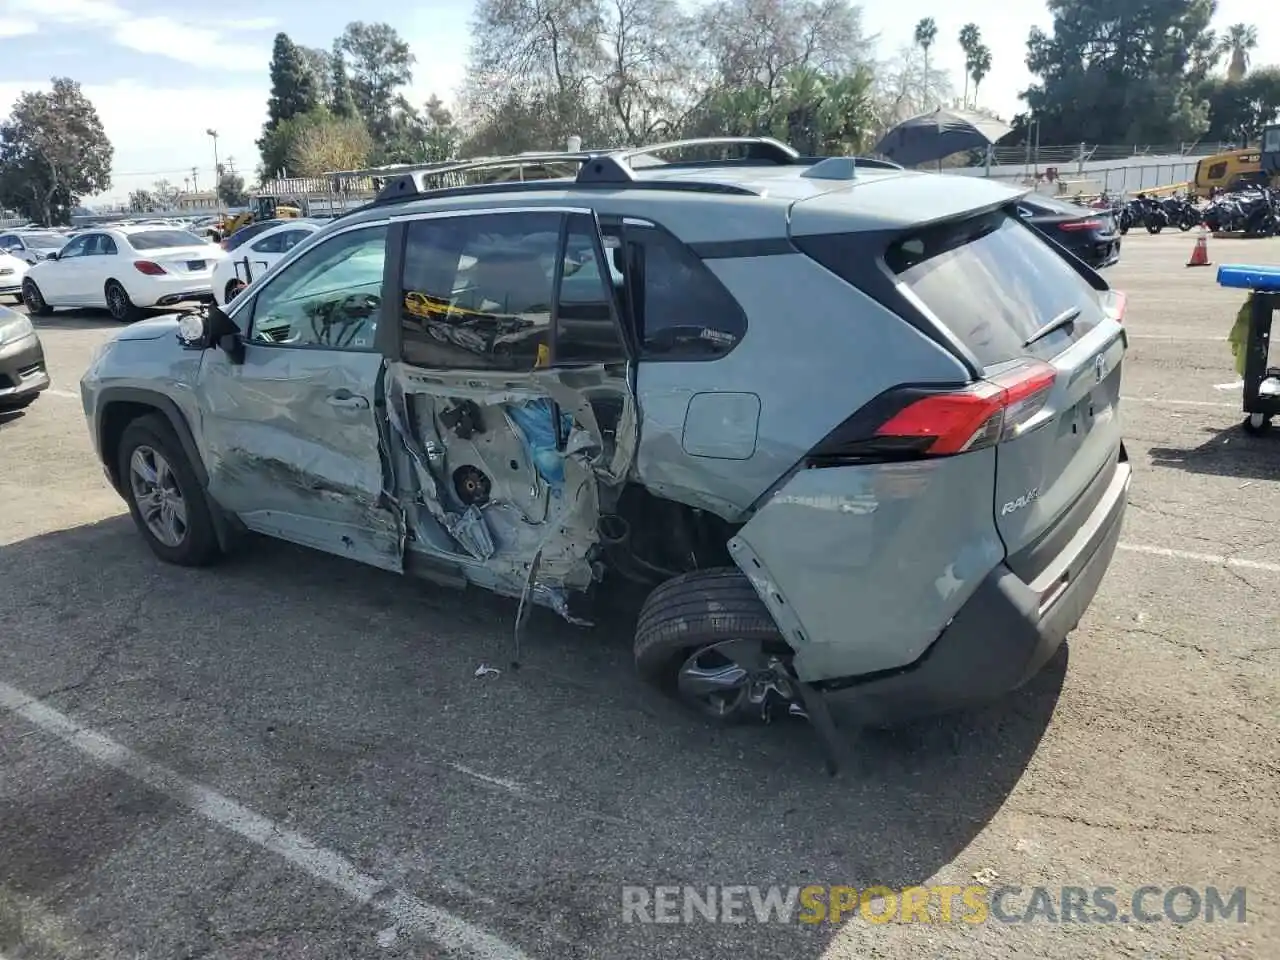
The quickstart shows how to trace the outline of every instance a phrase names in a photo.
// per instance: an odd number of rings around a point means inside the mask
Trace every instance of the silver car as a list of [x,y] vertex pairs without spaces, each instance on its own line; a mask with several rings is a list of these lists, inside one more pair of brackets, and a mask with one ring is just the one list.
[[[832,698],[865,723],[886,723],[995,698],[1021,684],[1050,658],[1092,600],[1118,542],[1130,478],[1118,413],[1125,342],[1122,299],[1089,267],[1019,220],[1016,190],[982,179],[910,173],[879,161],[806,158],[772,139],[732,138],[540,158],[576,168],[576,176],[433,188],[426,173],[391,180],[376,202],[335,220],[286,256],[223,312],[144,321],[118,333],[82,378],[84,411],[107,473],[155,553],[174,564],[209,564],[249,530],[441,583],[477,585],[582,621],[601,581],[635,581],[648,588],[633,645],[639,672],[720,721],[802,713],[828,734]],[[456,174],[539,161],[526,156],[457,164]],[[687,151],[716,151],[712,160],[679,160]]]

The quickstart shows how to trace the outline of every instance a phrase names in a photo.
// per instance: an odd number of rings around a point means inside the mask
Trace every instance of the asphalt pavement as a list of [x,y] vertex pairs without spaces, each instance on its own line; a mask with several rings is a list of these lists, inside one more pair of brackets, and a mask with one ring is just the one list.
[[[1064,650],[1026,689],[987,709],[849,740],[851,765],[835,780],[825,775],[812,731],[803,722],[713,730],[634,678],[625,611],[586,630],[537,611],[516,670],[511,663],[514,604],[477,591],[452,592],[276,542],[256,541],[221,567],[192,571],[161,565],[147,549],[93,457],[78,398],[78,380],[95,346],[119,328],[104,314],[62,312],[38,321],[54,384],[27,412],[0,417],[0,959],[509,957],[513,960],[804,958],[1275,958],[1280,950],[1280,472],[1280,435],[1247,437],[1226,335],[1242,297],[1215,286],[1213,269],[1186,269],[1193,235],[1130,236],[1110,280],[1130,295],[1123,417],[1135,475],[1123,542],[1098,598]],[[975,884],[1024,887],[1246,889],[1247,921],[876,923],[856,914],[845,923],[623,923],[624,886]],[[1209,241],[1213,261],[1280,263],[1279,240]]]

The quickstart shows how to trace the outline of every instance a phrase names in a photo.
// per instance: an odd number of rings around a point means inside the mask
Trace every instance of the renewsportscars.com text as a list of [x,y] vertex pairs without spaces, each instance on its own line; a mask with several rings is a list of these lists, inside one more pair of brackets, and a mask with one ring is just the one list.
[[1246,922],[1246,889],[1233,888],[1143,885],[1126,892],[1110,886],[1023,887],[1010,885],[940,885],[899,888],[809,885],[804,887],[714,886],[623,886],[621,895],[624,923],[691,924],[695,923],[834,924],[855,920],[874,924],[893,923],[1140,923]]

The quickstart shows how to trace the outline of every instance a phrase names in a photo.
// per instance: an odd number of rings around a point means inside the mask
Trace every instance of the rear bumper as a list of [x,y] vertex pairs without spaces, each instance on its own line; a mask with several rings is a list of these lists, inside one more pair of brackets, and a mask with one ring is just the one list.
[[174,275],[152,278],[146,283],[134,283],[128,291],[131,299],[137,307],[162,307],[185,301],[212,301],[212,271],[194,276],[184,276]]
[[41,343],[36,335],[31,335],[0,348],[0,407],[23,400],[48,388],[50,384]]
[[[1105,495],[1049,568],[1033,583],[1027,584],[1002,563],[991,572],[921,658],[905,668],[877,676],[849,679],[824,690],[839,716],[866,724],[895,723],[996,700],[1025,683],[1049,662],[1091,603],[1115,552],[1123,523],[1131,471],[1122,457]],[[1042,610],[1041,597],[1057,583],[1066,584]]]

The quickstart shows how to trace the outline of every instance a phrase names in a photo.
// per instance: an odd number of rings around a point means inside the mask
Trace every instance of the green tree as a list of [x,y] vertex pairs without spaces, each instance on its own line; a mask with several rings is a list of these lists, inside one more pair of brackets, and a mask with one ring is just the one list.
[[915,45],[919,47],[923,54],[923,85],[927,90],[929,83],[929,60],[930,50],[936,41],[938,30],[935,20],[931,18],[923,18],[916,24],[913,37]]
[[7,121],[0,125],[0,207],[13,209],[45,225],[69,222],[70,210],[82,198],[110,189],[113,149],[95,109],[76,82],[67,78],[53,78],[49,92],[23,92],[18,98]]
[[967,79],[971,77],[973,81],[973,92],[972,107],[977,108],[978,94],[981,83],[990,72],[992,64],[992,57],[990,49],[983,43],[979,41],[966,59],[966,69]]
[[222,171],[217,184],[217,195],[220,202],[225,206],[234,207],[246,206],[250,200],[245,187],[245,182],[243,177],[226,170]]
[[332,62],[332,53],[327,50],[299,45],[297,48],[302,62],[311,79],[311,85],[315,92],[315,97],[318,103],[326,104],[331,103],[333,74]]
[[267,129],[272,130],[281,122],[314,110],[318,104],[318,95],[313,72],[301,49],[284,32],[275,36],[272,59],[270,65],[271,95],[268,101],[268,114]]
[[1118,4],[1111,0],[1049,0],[1053,23],[1050,33],[1033,27],[1028,40],[1027,67],[1040,79],[1022,95],[1029,106],[1029,118],[1039,122],[1042,143],[1173,143],[1198,137],[1207,129],[1209,104],[1199,92],[1219,49],[1209,25],[1214,11],[1214,0],[1146,0],[1138,5]]
[[982,43],[980,28],[974,23],[967,23],[959,31],[958,40],[964,56],[965,72],[963,103],[967,108],[969,103],[968,92],[969,84],[972,74],[972,66],[975,54]]
[[1221,41],[1220,52],[1230,57],[1227,75],[1228,80],[1238,82],[1243,80],[1248,70],[1251,55],[1258,45],[1258,33],[1256,27],[1241,22],[1230,26]]
[[1241,81],[1224,80],[1216,78],[1208,81],[1203,92],[1210,104],[1210,126],[1205,136],[1206,140],[1236,143],[1243,147],[1259,141],[1264,127],[1280,120],[1280,67],[1264,67],[1249,72]]
[[356,108],[365,121],[375,141],[386,138],[392,131],[396,109],[405,105],[400,90],[411,82],[413,66],[416,60],[408,45],[393,28],[384,23],[366,23],[358,21],[348,24],[337,43],[337,48],[345,55],[347,67],[350,71],[350,84]]
[[350,80],[341,50],[336,42],[330,59],[332,74],[330,87],[331,91],[330,109],[336,117],[347,119],[359,116],[356,104],[353,97]]

